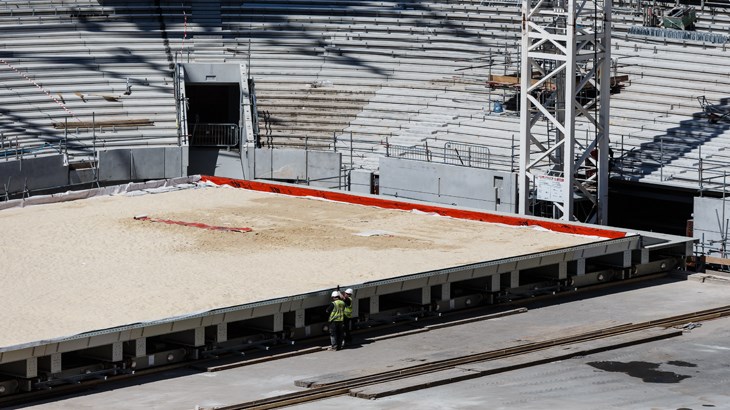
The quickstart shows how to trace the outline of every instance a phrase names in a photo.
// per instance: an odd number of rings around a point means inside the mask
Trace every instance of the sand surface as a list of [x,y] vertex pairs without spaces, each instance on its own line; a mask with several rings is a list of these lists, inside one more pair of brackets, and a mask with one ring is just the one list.
[[[220,187],[203,187],[159,194],[109,196],[55,204],[10,209],[0,212],[0,255],[2,259],[0,305],[5,318],[0,336],[0,347],[13,345],[252,302],[415,273],[594,242],[597,238],[555,233],[539,229],[504,226],[423,214]],[[133,219],[142,213],[150,217],[234,227],[251,227],[252,233],[217,231]]]

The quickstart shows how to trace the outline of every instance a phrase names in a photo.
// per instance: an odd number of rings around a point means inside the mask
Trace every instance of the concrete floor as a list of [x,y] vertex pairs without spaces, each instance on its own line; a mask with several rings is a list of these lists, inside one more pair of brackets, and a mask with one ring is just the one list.
[[[577,294],[555,301],[542,301],[531,304],[527,313],[444,328],[402,337],[363,343],[340,352],[320,352],[213,373],[198,372],[187,369],[92,390],[87,393],[26,407],[30,409],[185,409],[206,408],[256,399],[299,390],[294,381],[334,373],[363,371],[374,372],[409,366],[425,361],[490,350],[490,346],[514,342],[515,344],[561,336],[568,332],[661,318],[730,304],[730,286],[717,281],[705,282],[665,278],[626,288],[621,292],[605,291]],[[698,409],[703,408],[730,409],[730,319],[720,319],[707,322],[679,337],[527,368],[374,400],[345,397],[324,400],[296,407],[303,409],[334,409],[347,408],[370,409],[543,409],[552,407],[562,409]]]

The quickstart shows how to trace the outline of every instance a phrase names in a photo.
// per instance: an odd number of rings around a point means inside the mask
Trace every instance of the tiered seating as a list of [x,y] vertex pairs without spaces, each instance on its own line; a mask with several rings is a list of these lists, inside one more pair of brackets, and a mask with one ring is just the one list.
[[[0,105],[2,109],[0,129],[14,132],[24,152],[46,145],[66,144],[71,161],[84,161],[93,156],[93,148],[178,145],[171,63],[171,54],[164,41],[160,23],[169,17],[164,13],[173,9],[175,16],[182,13],[181,6],[168,5],[163,12],[151,2],[132,1],[124,2],[105,1],[103,6],[97,1],[31,1],[9,0],[0,5],[0,41],[4,46],[0,51],[0,56],[6,63],[0,65]],[[68,122],[68,133],[63,127]]]
[[[708,184],[700,183],[700,153],[704,161],[719,161],[727,163],[730,158],[724,152],[730,143],[730,124],[723,121],[713,124],[703,114],[697,97],[705,96],[713,104],[721,104],[721,100],[727,97],[730,84],[725,67],[730,60],[730,54],[724,44],[715,44],[630,35],[627,30],[633,25],[641,25],[641,16],[626,14],[619,19],[615,18],[612,56],[618,60],[620,74],[629,74],[631,84],[611,100],[612,138],[615,155],[620,158],[614,171],[626,179],[651,181],[695,187]],[[730,16],[725,9],[698,11],[697,31],[726,32],[730,26]],[[719,183],[717,172],[704,167],[702,178],[713,178]]]
[[236,51],[250,54],[251,74],[256,78],[259,113],[265,112],[272,130],[266,141],[275,145],[331,147],[337,141],[336,148],[349,157],[352,147],[354,166],[377,167],[377,157],[384,154],[386,140],[392,144],[409,145],[420,144],[425,138],[459,136],[460,119],[484,116],[488,103],[485,85],[490,52],[494,60],[503,60],[506,44],[517,44],[519,15],[512,5],[487,10],[476,2],[421,2],[417,3],[288,0],[273,2],[226,2],[223,6],[223,25],[237,37]]
[[[190,0],[153,2],[138,0],[9,0],[0,4],[0,56],[59,100],[83,122],[145,118],[155,121],[153,127],[97,129],[95,142],[103,146],[164,145],[177,143],[171,62],[245,62],[256,83],[263,144],[338,150],[356,167],[376,168],[379,157],[386,154],[386,145],[441,147],[446,140],[488,145],[493,168],[514,171],[520,121],[514,113],[494,114],[490,100],[504,102],[511,94],[490,91],[485,85],[489,74],[513,74],[517,71],[521,16],[519,0],[426,1],[283,0],[219,1]],[[723,161],[728,143],[727,123],[710,124],[703,115],[696,98],[703,95],[715,105],[728,97],[730,52],[725,45],[629,35],[630,27],[641,24],[641,16],[621,1],[614,1],[612,57],[618,62],[617,75],[629,75],[629,82],[612,98],[611,146],[616,158],[614,173],[627,179],[696,184],[700,150],[704,161]],[[61,140],[65,133],[51,125],[68,116],[56,102],[8,66],[0,66],[1,129],[25,146],[40,146]],[[697,29],[715,33],[730,33],[729,9],[712,7],[700,12]],[[92,133],[82,126],[68,133],[76,155],[87,155]],[[132,79],[132,94],[125,95],[127,77]]]

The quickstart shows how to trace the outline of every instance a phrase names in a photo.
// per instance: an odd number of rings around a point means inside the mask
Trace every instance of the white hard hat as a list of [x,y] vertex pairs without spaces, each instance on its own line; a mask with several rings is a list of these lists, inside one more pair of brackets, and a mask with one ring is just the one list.
[[346,295],[347,294],[351,294],[349,295],[353,294],[353,289],[349,288],[345,290]]
[[334,291],[331,293],[331,297],[339,297],[340,295],[338,291]]

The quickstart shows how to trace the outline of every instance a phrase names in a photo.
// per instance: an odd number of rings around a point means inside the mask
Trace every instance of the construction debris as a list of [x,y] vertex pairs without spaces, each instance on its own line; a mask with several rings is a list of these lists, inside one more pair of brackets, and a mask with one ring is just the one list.
[[80,121],[70,122],[67,124],[63,122],[54,122],[53,127],[57,129],[74,128],[82,128],[121,127],[119,128],[128,127],[154,126],[154,121],[147,119],[128,119],[126,120],[110,120],[89,122],[87,121]]

